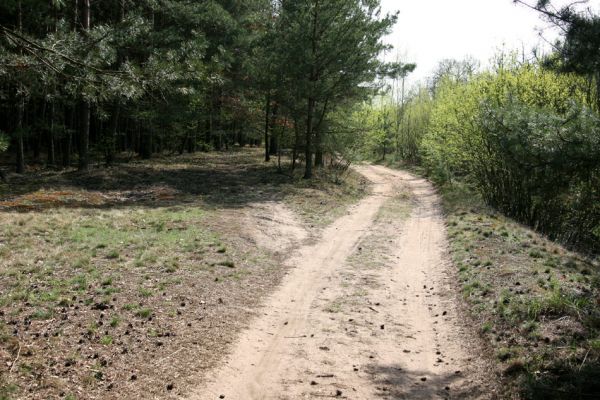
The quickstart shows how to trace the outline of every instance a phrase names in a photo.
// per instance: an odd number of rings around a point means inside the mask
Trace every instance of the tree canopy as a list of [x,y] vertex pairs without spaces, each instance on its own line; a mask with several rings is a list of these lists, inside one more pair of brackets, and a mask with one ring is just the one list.
[[87,169],[91,161],[112,164],[119,153],[128,152],[147,158],[158,152],[180,152],[201,149],[223,149],[235,144],[264,144],[269,155],[282,146],[293,147],[295,154],[306,153],[306,178],[312,175],[312,154],[316,155],[316,166],[323,164],[324,122],[332,109],[364,98],[374,90],[373,81],[382,75],[398,73],[402,66],[384,63],[377,57],[389,47],[381,41],[396,21],[396,15],[381,15],[379,0],[325,1],[212,0],[200,2],[185,0],[142,1],[120,0],[101,1],[79,0],[73,1],[10,0],[0,6],[0,112],[4,117],[0,129],[11,135],[11,151],[16,161],[16,170],[23,173],[26,161],[40,163],[44,154],[46,164],[69,167],[74,153],[80,169]]

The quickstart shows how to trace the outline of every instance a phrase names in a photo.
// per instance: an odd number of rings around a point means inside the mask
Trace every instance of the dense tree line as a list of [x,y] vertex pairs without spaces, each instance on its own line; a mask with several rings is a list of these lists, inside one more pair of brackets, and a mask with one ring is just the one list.
[[331,111],[371,94],[375,87],[368,84],[378,76],[397,73],[399,65],[381,63],[376,56],[387,48],[380,40],[395,23],[396,15],[380,15],[379,0],[211,0],[203,1],[181,0],[6,0],[0,6],[0,151],[8,139],[16,172],[23,173],[28,162],[67,168],[76,162],[80,170],[88,169],[91,162],[112,165],[120,153],[147,158],[158,152],[180,153],[200,149],[224,149],[234,144],[265,144],[267,159],[285,146],[293,148],[294,162],[304,153],[306,178],[312,176],[312,167],[323,165],[327,131],[324,127]]
[[399,103],[392,94],[358,108],[352,116],[353,123],[364,127],[363,135],[359,138],[363,157],[382,159],[389,154],[402,161],[422,165],[431,177],[441,183],[459,181],[473,185],[487,203],[513,217],[563,241],[600,249],[600,37],[600,18],[589,11],[577,12],[573,5],[557,10],[546,1],[528,5],[541,12],[544,17],[561,28],[564,35],[551,55],[527,60],[516,54],[499,54],[490,68],[482,71],[474,60],[455,61],[447,60],[442,62],[427,84],[413,90]]
[[[11,1],[3,3],[2,18],[1,76],[4,99],[2,109],[4,125],[0,129],[12,135],[17,171],[23,172],[26,151],[30,149],[34,161],[40,161],[42,149],[46,148],[47,164],[70,166],[72,152],[77,149],[79,169],[87,169],[90,161],[90,151],[100,154],[111,164],[117,150],[131,149],[146,157],[156,150],[179,150],[196,146],[190,139],[207,120],[201,112],[210,106],[226,107],[221,104],[230,89],[228,80],[241,68],[233,56],[235,46],[242,46],[242,25],[259,7],[259,3],[238,11],[239,20],[232,19],[235,4],[171,1],[158,2],[102,1]],[[213,142],[222,121],[218,121],[206,135],[207,142]],[[204,103],[198,114],[190,115],[195,102]]]

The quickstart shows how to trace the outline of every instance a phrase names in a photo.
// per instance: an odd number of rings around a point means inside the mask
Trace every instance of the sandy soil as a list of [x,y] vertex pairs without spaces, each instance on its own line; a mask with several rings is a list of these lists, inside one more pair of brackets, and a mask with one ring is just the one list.
[[[304,399],[327,398],[369,399],[494,398],[491,388],[482,383],[483,362],[477,356],[481,352],[457,309],[452,274],[447,269],[445,229],[439,211],[437,196],[430,184],[409,174],[377,166],[363,166],[359,171],[375,184],[372,194],[350,209],[348,213],[323,231],[321,240],[301,247],[285,262],[291,269],[279,289],[266,302],[259,316],[241,336],[222,366],[213,371],[189,399]],[[408,218],[384,218],[382,211],[389,202],[396,201],[399,189],[411,192],[412,209]]]
[[243,209],[243,234],[251,238],[256,246],[265,248],[275,253],[282,253],[307,239],[309,235],[299,218],[284,204],[280,202],[263,202],[261,203],[251,203],[248,207]]

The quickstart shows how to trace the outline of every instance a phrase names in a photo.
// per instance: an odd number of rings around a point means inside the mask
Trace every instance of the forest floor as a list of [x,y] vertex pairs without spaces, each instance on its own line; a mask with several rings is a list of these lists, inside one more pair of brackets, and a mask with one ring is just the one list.
[[278,174],[274,163],[263,163],[259,149],[244,149],[231,152],[159,158],[122,164],[115,168],[96,168],[89,172],[39,170],[12,177],[10,185],[0,184],[0,399],[121,399],[176,398],[196,386],[199,377],[220,359],[241,329],[255,316],[261,300],[278,284],[286,272],[281,266],[292,246],[314,240],[325,226],[345,213],[348,206],[369,193],[369,183],[353,171],[340,182],[326,173],[309,182],[301,180],[301,174]]

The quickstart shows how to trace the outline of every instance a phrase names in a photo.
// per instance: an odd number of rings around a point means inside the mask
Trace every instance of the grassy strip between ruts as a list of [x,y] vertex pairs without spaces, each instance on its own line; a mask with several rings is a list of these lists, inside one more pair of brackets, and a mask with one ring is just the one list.
[[479,197],[465,185],[457,183],[440,188],[446,218],[451,257],[459,273],[463,294],[468,303],[477,326],[498,363],[506,386],[506,397],[518,396],[529,399],[584,399],[600,397],[600,270],[598,262],[571,251],[483,205]]
[[305,224],[319,227],[327,224],[365,193],[366,183],[354,174],[337,185],[324,172],[313,182],[303,182],[299,177],[277,174],[273,165],[261,162],[259,152],[248,149],[225,154],[203,154],[133,163],[117,170],[97,169],[88,174],[66,171],[21,177],[12,187],[4,186],[0,207],[0,399],[51,398],[79,399],[96,398],[167,398],[182,395],[226,350],[240,328],[251,318],[261,299],[285,273],[274,253],[254,246],[241,234],[244,221],[231,217],[253,202],[281,201],[300,214]]

